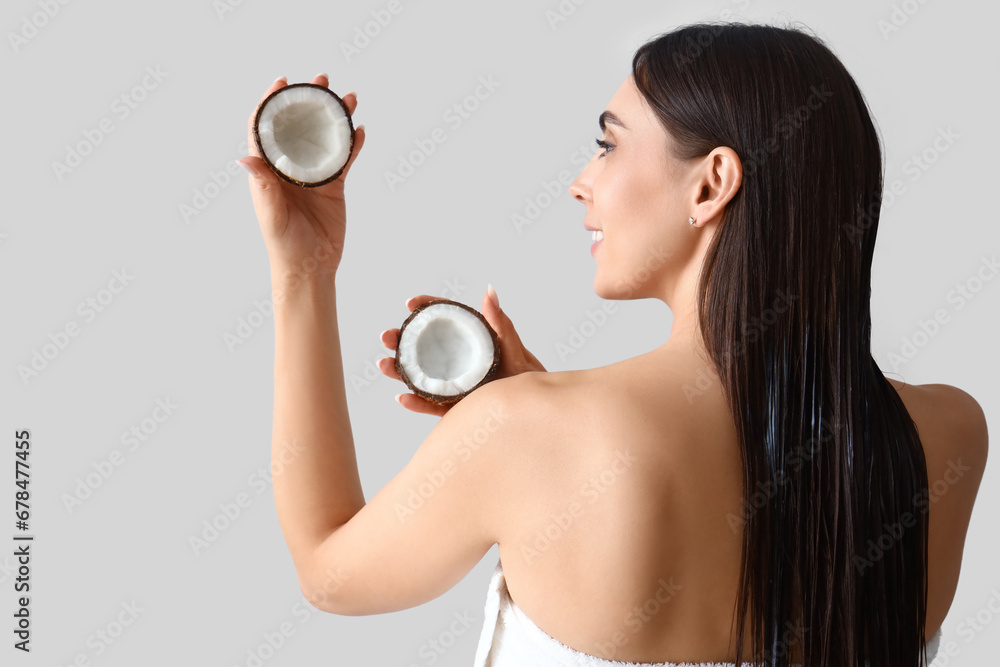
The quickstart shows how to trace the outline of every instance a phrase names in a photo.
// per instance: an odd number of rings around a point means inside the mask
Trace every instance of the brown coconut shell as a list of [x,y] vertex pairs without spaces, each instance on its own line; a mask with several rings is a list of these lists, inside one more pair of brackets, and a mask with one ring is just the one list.
[[479,387],[495,378],[500,362],[500,348],[498,336],[483,315],[477,310],[465,304],[448,299],[441,299],[433,300],[420,305],[411,312],[401,325],[398,340],[401,341],[406,327],[414,317],[424,309],[435,304],[449,304],[458,306],[472,313],[483,323],[490,334],[494,348],[494,357],[491,365],[481,381],[465,392],[452,396],[448,396],[431,393],[416,387],[407,376],[400,362],[400,347],[397,341],[395,360],[395,368],[401,379],[412,392],[436,405],[448,405],[456,403]]
[[338,178],[343,172],[347,164],[331,176],[321,181],[307,183],[291,177],[280,171],[265,154],[262,145],[259,134],[259,123],[263,110],[274,97],[290,88],[299,87],[310,87],[319,89],[334,97],[343,109],[348,121],[350,129],[350,145],[349,156],[353,154],[353,149],[355,141],[355,130],[351,115],[343,99],[327,87],[311,83],[306,82],[287,85],[274,91],[263,100],[255,115],[253,125],[253,134],[258,153],[268,166],[278,177],[296,186],[309,188],[322,186]]

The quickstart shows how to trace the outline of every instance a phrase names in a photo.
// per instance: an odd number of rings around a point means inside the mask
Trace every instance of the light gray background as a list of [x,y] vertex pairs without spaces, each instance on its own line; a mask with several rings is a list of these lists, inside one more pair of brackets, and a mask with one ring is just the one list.
[[[586,369],[645,352],[665,341],[672,315],[658,300],[626,302],[570,357],[556,352],[603,302],[592,292],[593,264],[581,205],[563,192],[520,234],[510,221],[563,170],[580,171],[573,155],[592,152],[598,115],[627,75],[632,52],[647,38],[681,24],[733,16],[768,22],[802,21],[829,42],[861,84],[885,141],[887,183],[901,179],[907,192],[884,209],[876,255],[873,302],[875,355],[884,369],[911,383],[947,383],[966,389],[985,407],[994,434],[998,425],[996,332],[1000,279],[982,282],[974,299],[959,306],[953,289],[971,280],[1000,244],[991,198],[996,193],[997,4],[980,2],[656,2],[589,0],[552,27],[545,12],[559,10],[559,2],[401,2],[402,11],[349,63],[340,49],[389,2],[70,2],[46,20],[38,0],[10,0],[3,5],[3,215],[0,219],[0,263],[2,330],[0,505],[13,506],[13,432],[24,427],[32,431],[33,651],[29,657],[12,650],[13,512],[3,518],[0,576],[4,664],[65,665],[82,653],[99,665],[239,665],[287,620],[295,632],[264,665],[468,665],[473,660],[495,548],[450,592],[418,608],[370,617],[308,616],[276,518],[270,485],[251,477],[269,464],[273,381],[273,319],[265,316],[244,343],[230,351],[224,338],[271,296],[267,258],[243,172],[224,174],[245,153],[246,120],[269,83],[282,74],[297,83],[326,70],[336,93],[358,92],[356,119],[370,134],[349,179],[349,227],[337,298],[350,407],[365,495],[370,498],[405,465],[437,419],[407,412],[392,399],[404,387],[375,373],[380,331],[403,322],[406,298],[421,293],[445,295],[478,308],[489,281],[527,344],[550,370]],[[998,610],[997,466],[989,466],[972,521],[958,593],[943,629],[958,655],[937,664],[990,665],[1000,649]],[[438,126],[448,139],[394,192],[383,176]],[[195,555],[188,540],[242,492],[253,500],[209,548]],[[62,499],[117,448],[125,460],[79,507],[69,512]],[[17,370],[71,321],[81,329],[38,376],[24,383]],[[441,116],[491,74],[502,85],[457,129]],[[107,118],[115,129],[61,181],[52,166]],[[121,604],[134,601],[143,611],[100,656],[88,636],[115,620]],[[158,398],[179,406],[134,452],[122,444],[121,433],[151,417]],[[959,138],[917,179],[906,163],[949,127]],[[76,307],[98,296],[121,268],[135,277],[91,322]],[[115,100],[141,83],[148,66],[166,75],[124,119]],[[887,36],[878,27],[905,5],[913,15]],[[904,351],[904,339],[920,344],[914,357],[894,367],[888,355]],[[949,320],[925,339],[918,334],[939,308]],[[44,26],[24,44],[10,42],[33,21]],[[199,193],[208,205],[185,222],[181,207],[194,206]],[[472,627],[453,626],[455,614],[472,616]],[[442,655],[430,650],[433,639],[452,644]],[[978,615],[985,625],[973,633],[966,618]]]

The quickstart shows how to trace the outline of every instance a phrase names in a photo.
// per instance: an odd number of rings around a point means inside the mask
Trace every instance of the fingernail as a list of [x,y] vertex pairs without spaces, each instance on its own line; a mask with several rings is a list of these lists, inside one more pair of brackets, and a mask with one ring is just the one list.
[[240,160],[235,161],[248,173],[255,178],[258,175],[255,169]]
[[356,92],[352,90],[345,94],[344,97],[345,97],[348,95],[354,95],[357,99],[357,94]]
[[498,297],[495,290],[491,284],[488,284],[488,293],[495,306],[499,309],[500,308]]
[[385,336],[390,330],[385,330],[381,332],[380,337],[381,338]]
[[402,405],[401,398],[404,394],[402,393],[395,395],[395,400]]
[[277,83],[283,81],[287,82],[287,80],[286,76],[282,75],[275,80],[274,83]]
[[326,77],[327,79],[329,78],[327,73],[323,72],[318,74],[317,73],[316,77]]

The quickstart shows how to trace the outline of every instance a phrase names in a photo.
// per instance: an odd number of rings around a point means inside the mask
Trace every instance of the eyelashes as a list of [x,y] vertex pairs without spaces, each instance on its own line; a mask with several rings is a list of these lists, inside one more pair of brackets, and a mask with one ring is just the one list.
[[601,158],[603,157],[614,148],[614,146],[598,138],[595,141],[598,147],[604,149],[604,152],[597,157]]

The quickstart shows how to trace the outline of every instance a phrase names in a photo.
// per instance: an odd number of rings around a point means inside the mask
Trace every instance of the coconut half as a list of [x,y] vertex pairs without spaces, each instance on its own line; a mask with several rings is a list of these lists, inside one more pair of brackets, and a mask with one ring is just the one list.
[[447,299],[437,299],[423,304],[412,311],[401,326],[396,350],[395,367],[401,379],[414,393],[438,405],[455,403],[483,384],[493,379],[500,363],[500,348],[497,334],[478,311],[464,304]]
[[281,178],[293,184],[304,187],[321,186],[335,179],[341,174],[353,151],[355,132],[350,114],[344,101],[327,87],[309,83],[297,83],[285,86],[271,93],[261,104],[254,118],[253,135],[258,151],[269,167]]

